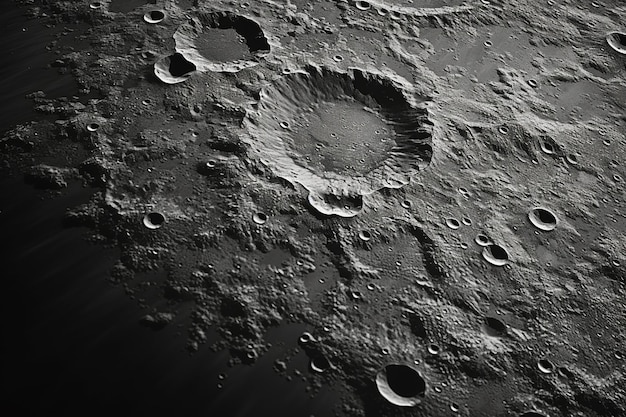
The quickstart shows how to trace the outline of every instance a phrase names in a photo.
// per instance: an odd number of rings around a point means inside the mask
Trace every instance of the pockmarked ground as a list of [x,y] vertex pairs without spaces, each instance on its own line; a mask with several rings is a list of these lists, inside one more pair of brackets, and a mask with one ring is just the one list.
[[[617,416],[625,414],[626,279],[625,160],[626,154],[626,3],[617,0],[331,1],[159,1],[155,3],[108,1],[32,1],[32,15],[51,24],[79,21],[90,25],[84,39],[90,48],[60,51],[54,66],[74,75],[86,100],[32,94],[38,112],[51,116],[12,128],[0,140],[3,172],[25,171],[29,181],[43,188],[63,189],[73,177],[100,189],[88,204],[69,210],[67,222],[91,227],[93,239],[120,247],[121,256],[110,276],[141,302],[148,325],[163,328],[177,315],[188,315],[187,341],[190,352],[202,347],[211,328],[222,336],[215,346],[229,348],[233,361],[252,364],[268,350],[265,331],[286,322],[305,323],[309,329],[298,342],[309,358],[312,393],[329,383],[340,387],[344,399],[336,412],[352,416]],[[277,361],[276,372],[288,373],[285,362]]]

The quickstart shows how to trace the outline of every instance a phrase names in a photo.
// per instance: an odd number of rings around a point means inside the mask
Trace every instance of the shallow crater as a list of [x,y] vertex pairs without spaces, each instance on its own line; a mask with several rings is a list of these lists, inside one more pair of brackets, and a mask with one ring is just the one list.
[[248,18],[227,11],[214,11],[212,12],[200,12],[187,23],[180,26],[174,35],[177,51],[185,53],[202,71],[229,72],[236,72],[257,65],[258,58],[270,52],[270,45],[259,24]]
[[[410,86],[381,73],[370,73],[357,69],[339,73],[326,68],[309,66],[306,70],[288,74],[261,91],[259,104],[247,114],[244,123],[250,135],[246,140],[254,153],[279,176],[293,183],[299,183],[309,191],[309,202],[318,212],[348,217],[356,215],[361,210],[360,197],[383,188],[399,188],[407,184],[412,176],[429,164],[432,153],[432,126],[426,106],[427,98],[416,93]],[[343,204],[347,201],[359,204]]]

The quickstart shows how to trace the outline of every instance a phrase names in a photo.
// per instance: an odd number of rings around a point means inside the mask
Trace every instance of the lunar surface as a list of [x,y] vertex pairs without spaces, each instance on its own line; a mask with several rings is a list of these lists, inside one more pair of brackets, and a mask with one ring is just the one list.
[[[58,76],[71,76],[78,89],[69,95],[52,96],[43,91],[26,91],[34,112],[29,122],[7,120],[0,141],[1,174],[47,193],[47,199],[61,198],[75,182],[95,191],[87,203],[68,206],[62,224],[87,228],[85,240],[119,251],[108,276],[143,312],[142,325],[161,333],[175,326],[190,355],[225,350],[232,366],[255,367],[273,352],[272,333],[278,329],[300,326],[287,351],[273,361],[273,372],[285,381],[302,380],[313,402],[327,388],[338,394],[331,415],[384,417],[399,416],[625,416],[626,410],[626,2],[620,0],[269,0],[247,1],[161,0],[45,1],[20,2],[30,19],[62,33],[46,47],[55,57],[45,65]],[[307,369],[294,371],[293,356],[306,356]],[[257,415],[249,408],[242,415]]]

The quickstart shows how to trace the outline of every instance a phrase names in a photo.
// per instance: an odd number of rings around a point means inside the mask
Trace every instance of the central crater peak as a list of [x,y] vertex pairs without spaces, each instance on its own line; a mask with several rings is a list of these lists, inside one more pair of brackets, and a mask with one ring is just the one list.
[[408,183],[413,175],[428,165],[432,154],[432,123],[429,119],[425,94],[420,94],[405,80],[386,74],[355,69],[341,72],[323,67],[308,66],[305,70],[291,73],[282,77],[262,90],[258,104],[247,112],[244,122],[249,134],[246,140],[253,154],[269,167],[278,176],[302,185],[309,191],[309,202],[319,213],[349,217],[358,214],[362,208],[362,197],[383,188],[398,188]]

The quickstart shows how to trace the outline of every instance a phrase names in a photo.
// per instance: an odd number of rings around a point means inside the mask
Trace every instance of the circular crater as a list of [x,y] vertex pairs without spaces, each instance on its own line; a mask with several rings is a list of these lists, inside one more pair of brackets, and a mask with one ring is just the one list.
[[537,366],[540,371],[545,374],[549,374],[553,372],[555,368],[554,364],[550,361],[546,359],[541,359],[537,362]]
[[549,141],[543,139],[540,143],[540,147],[542,151],[543,152],[548,155],[554,155],[556,152],[555,146]]
[[309,344],[310,343],[315,342],[315,339],[313,335],[309,332],[304,332],[298,339],[300,344],[305,345]]
[[480,233],[478,234],[477,234],[475,238],[475,242],[480,246],[486,247],[492,243],[488,236],[485,235]]
[[536,227],[541,230],[547,231],[551,231],[555,229],[557,225],[558,220],[555,214],[550,210],[546,208],[540,207],[535,207],[529,212],[528,216],[531,223]]
[[145,215],[143,219],[143,223],[146,228],[154,230],[160,228],[165,222],[165,216],[158,212],[152,212]]
[[88,132],[94,132],[98,130],[99,128],[100,127],[98,123],[94,122],[90,123],[89,123],[86,128]]
[[252,218],[253,222],[259,225],[263,225],[264,224],[268,221],[268,217],[265,213],[261,212],[256,212],[258,213],[253,214]]
[[156,24],[161,22],[165,19],[166,15],[164,11],[162,10],[152,10],[145,13],[143,19],[144,17],[144,21],[150,24]]
[[622,55],[626,55],[626,33],[620,32],[611,32],[606,36],[606,40],[610,48]]
[[430,344],[427,349],[428,353],[432,354],[433,355],[437,355],[440,353],[441,349],[438,345],[434,344]]
[[566,156],[566,160],[569,164],[574,165],[578,165],[578,157],[575,155],[577,154],[569,154]]
[[367,241],[371,240],[371,236],[372,237],[370,232],[366,230],[363,230],[358,233],[359,238],[363,241]]
[[197,68],[195,64],[190,61],[182,54],[178,52],[162,58],[154,64],[154,72],[157,78],[164,83],[169,84],[176,84],[185,81],[190,78],[192,74]]
[[371,8],[371,4],[369,2],[365,1],[356,1],[355,5],[357,9],[358,9],[362,11],[366,11],[370,9]]
[[490,244],[485,246],[482,252],[482,257],[490,264],[496,266],[503,266],[507,264],[509,259],[508,252],[502,246],[495,244]]
[[310,360],[310,367],[312,371],[319,373],[323,373],[331,368],[331,362],[323,355],[319,354],[314,356]]
[[445,219],[445,223],[448,228],[455,230],[460,228],[460,224],[458,220],[455,218],[450,217]]
[[424,98],[415,91],[411,85],[382,74],[353,69],[347,72],[336,72],[330,69],[310,66],[306,71],[291,72],[261,91],[259,104],[247,113],[243,123],[250,133],[244,140],[250,145],[251,151],[277,175],[291,182],[300,184],[309,191],[309,203],[320,213],[351,217],[362,210],[362,197],[382,188],[399,188],[407,184],[410,178],[429,164],[432,153],[432,124],[429,120]]
[[426,382],[417,370],[410,365],[402,364],[389,364],[379,371],[376,377],[376,383],[379,393],[390,403],[397,406],[408,407],[412,407],[420,404],[426,390]]
[[229,12],[217,12],[200,13],[178,28],[174,35],[177,51],[185,53],[198,66],[201,71],[228,72],[235,72],[257,65],[260,57],[270,52],[270,45],[261,28],[256,22],[245,17]]

